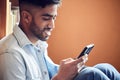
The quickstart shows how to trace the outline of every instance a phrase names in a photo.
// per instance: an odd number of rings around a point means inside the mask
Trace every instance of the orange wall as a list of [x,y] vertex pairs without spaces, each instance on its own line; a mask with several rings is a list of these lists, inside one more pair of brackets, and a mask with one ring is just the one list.
[[120,0],[63,0],[62,6],[61,6],[59,10],[55,28],[52,33],[52,35],[49,40],[48,42],[49,44],[48,51],[49,55],[53,60],[55,63],[59,63],[61,59],[71,57],[73,58],[77,56],[84,46],[90,43],[94,43],[96,45],[89,56],[89,60],[86,64],[91,66],[94,65],[98,63],[107,62],[113,65],[120,71],[120,61],[119,63],[120,57]]
[[0,0],[0,39],[5,36],[5,30],[6,28],[5,29],[6,23],[6,2],[8,1],[4,0]]

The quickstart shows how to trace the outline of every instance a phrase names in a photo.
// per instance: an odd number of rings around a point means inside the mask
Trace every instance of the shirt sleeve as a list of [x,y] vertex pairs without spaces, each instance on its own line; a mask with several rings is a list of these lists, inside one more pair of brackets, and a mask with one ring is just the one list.
[[12,52],[14,51],[11,52],[7,53],[9,52],[0,55],[0,80],[26,80],[25,73],[25,69],[24,62],[21,56],[21,55],[16,52]]

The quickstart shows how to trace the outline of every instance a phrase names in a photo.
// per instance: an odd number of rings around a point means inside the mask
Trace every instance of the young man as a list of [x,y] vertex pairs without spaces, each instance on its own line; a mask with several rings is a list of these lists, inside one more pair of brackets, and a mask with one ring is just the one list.
[[20,14],[20,20],[19,25],[16,25],[13,30],[13,33],[8,36],[7,36],[0,41],[0,80],[51,80],[100,80],[120,80],[120,75],[118,71],[112,66],[109,64],[99,64],[93,67],[85,67],[83,70],[82,68],[87,60],[87,55],[84,56],[78,59],[74,59],[70,58],[62,60],[60,64],[61,65],[54,64],[47,54],[47,48],[48,44],[46,42],[51,34],[51,32],[54,28],[54,22],[56,18],[57,14],[57,10],[61,2],[61,0],[19,0]]

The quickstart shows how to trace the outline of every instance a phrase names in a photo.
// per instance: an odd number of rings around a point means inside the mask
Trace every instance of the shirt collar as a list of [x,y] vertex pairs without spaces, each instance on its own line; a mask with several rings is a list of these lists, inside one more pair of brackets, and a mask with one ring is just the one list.
[[45,48],[45,50],[48,46],[47,42],[45,41],[38,40],[35,45],[37,46],[35,47],[41,48]]
[[[13,33],[17,40],[21,48],[22,47],[23,47],[27,45],[34,45],[32,43],[25,34],[20,28],[17,24],[16,25],[13,29]],[[47,48],[48,46],[47,42],[45,41],[38,40],[35,45],[38,47],[42,47]]]
[[32,44],[32,43],[27,37],[24,32],[20,29],[20,26],[19,28],[17,24],[13,29],[13,33],[17,40],[21,48],[22,47],[23,47],[28,44]]

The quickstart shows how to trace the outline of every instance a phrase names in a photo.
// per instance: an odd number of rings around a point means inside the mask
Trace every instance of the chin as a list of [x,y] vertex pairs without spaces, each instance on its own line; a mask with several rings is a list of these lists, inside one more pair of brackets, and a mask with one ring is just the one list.
[[42,41],[46,41],[50,38],[48,37],[40,39]]

